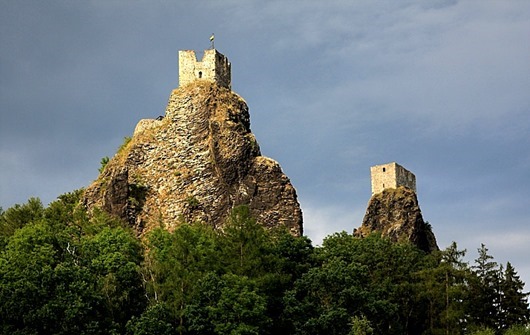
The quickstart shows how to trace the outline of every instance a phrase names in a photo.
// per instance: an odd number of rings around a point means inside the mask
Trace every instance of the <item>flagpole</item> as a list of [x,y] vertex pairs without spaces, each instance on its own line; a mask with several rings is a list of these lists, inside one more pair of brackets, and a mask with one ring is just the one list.
[[215,36],[213,32],[210,38],[211,45],[211,49],[214,49],[214,40]]

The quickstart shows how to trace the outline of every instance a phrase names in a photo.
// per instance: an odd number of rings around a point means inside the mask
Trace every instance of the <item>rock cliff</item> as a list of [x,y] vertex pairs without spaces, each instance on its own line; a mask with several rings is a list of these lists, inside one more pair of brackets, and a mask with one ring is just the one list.
[[141,234],[152,227],[162,224],[169,229],[182,222],[200,221],[218,228],[223,225],[232,208],[239,205],[247,205],[258,222],[267,227],[286,226],[293,235],[303,235],[302,215],[295,190],[277,162],[261,155],[259,146],[250,129],[250,118],[246,102],[235,93],[214,83],[198,81],[176,89],[171,93],[164,118],[153,120],[140,120],[131,139],[123,145],[108,163],[96,181],[85,190],[84,204],[89,210],[97,207],[125,220]]
[[429,252],[439,249],[434,235],[429,224],[424,222],[418,202],[416,194],[413,190],[405,187],[399,187],[396,189],[386,189],[380,193],[373,195],[370,200],[361,227],[354,230],[354,234],[361,237],[366,236],[373,232],[377,232],[395,242],[408,241],[416,245],[422,250]]

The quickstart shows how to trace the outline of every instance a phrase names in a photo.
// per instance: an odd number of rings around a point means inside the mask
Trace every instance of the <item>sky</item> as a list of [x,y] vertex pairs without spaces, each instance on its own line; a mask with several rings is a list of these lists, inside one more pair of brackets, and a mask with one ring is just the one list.
[[448,0],[391,0],[221,1],[105,0],[80,1],[0,0],[0,206],[4,209],[38,196],[46,205],[61,194],[89,185],[97,176],[101,158],[113,155],[126,136],[131,136],[138,120],[163,115],[170,91],[178,86],[178,50],[192,49],[201,51],[210,47],[209,36],[215,32],[215,47],[232,62],[232,89],[249,103],[252,130],[261,146],[262,154],[278,161],[296,189],[303,210],[305,234],[318,246],[324,237],[343,230],[350,232],[361,224],[371,194],[369,166],[396,161],[416,175],[418,200],[425,220],[431,224],[441,249],[456,241],[460,249],[466,249],[471,264],[483,242],[498,263],[512,262],[530,290],[530,57],[530,0]]

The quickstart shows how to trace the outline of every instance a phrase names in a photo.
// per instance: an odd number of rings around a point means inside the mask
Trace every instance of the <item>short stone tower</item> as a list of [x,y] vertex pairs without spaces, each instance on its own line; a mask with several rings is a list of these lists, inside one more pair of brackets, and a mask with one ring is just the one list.
[[209,49],[204,51],[204,54],[201,61],[197,61],[195,51],[191,50],[183,50],[179,51],[179,86],[181,87],[194,81],[199,80],[203,80],[215,82],[220,86],[231,89],[231,65],[227,58],[215,49]]
[[370,168],[371,174],[372,195],[380,193],[386,189],[402,186],[406,187],[416,192],[416,180],[415,175],[401,166],[394,162],[385,164],[373,166]]

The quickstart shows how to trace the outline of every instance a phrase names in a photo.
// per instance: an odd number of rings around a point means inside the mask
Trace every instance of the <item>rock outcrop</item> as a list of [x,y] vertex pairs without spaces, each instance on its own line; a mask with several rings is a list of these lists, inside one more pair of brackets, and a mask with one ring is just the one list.
[[247,204],[258,222],[267,227],[286,226],[293,235],[303,235],[302,215],[295,190],[277,162],[261,155],[259,145],[250,130],[250,118],[246,101],[228,89],[209,82],[196,82],[176,89],[171,93],[164,118],[153,120],[140,120],[131,139],[123,145],[108,163],[96,181],[85,190],[84,204],[89,210],[98,207],[126,221],[141,234],[153,227],[163,225],[170,229],[183,222],[200,221],[218,228],[224,224],[233,207]]
[[378,232],[383,236],[390,238],[392,241],[399,242],[409,241],[417,246],[422,250],[429,252],[439,249],[434,235],[429,224],[424,222],[418,202],[416,194],[413,190],[405,187],[399,187],[395,189],[386,189],[380,193],[374,194],[369,201],[367,210],[360,228],[354,230],[354,234],[361,237],[366,236],[374,232]]

